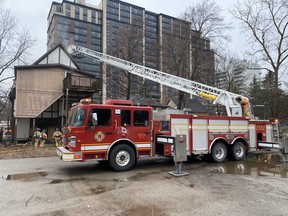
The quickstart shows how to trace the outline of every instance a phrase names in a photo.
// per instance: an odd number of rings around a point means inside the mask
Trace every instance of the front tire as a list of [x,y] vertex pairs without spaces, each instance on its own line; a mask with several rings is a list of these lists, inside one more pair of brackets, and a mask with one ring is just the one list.
[[109,165],[114,171],[121,172],[126,171],[132,168],[135,164],[136,159],[135,158],[135,153],[133,149],[129,146],[125,144],[119,144],[111,150],[111,153],[109,157]]
[[244,159],[246,155],[246,148],[243,142],[237,141],[237,142],[233,144],[231,151],[231,155],[233,159],[233,160],[240,161]]
[[226,160],[227,154],[227,149],[225,144],[221,142],[216,142],[218,143],[215,143],[212,149],[211,155],[214,162],[219,163],[220,163]]

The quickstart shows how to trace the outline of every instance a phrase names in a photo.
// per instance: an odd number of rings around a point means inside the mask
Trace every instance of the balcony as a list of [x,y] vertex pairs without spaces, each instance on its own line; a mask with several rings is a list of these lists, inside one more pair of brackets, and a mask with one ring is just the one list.
[[93,93],[101,90],[101,83],[100,79],[93,78],[89,77],[80,76],[69,74],[68,73],[66,77],[63,81],[63,91],[65,91],[67,89],[71,90],[69,91],[86,92]]

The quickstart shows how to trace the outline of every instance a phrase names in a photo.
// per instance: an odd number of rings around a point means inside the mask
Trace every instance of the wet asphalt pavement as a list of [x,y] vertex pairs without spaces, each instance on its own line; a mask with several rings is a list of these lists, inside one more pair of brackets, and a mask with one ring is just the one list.
[[220,164],[210,163],[204,160],[193,160],[184,164],[182,169],[190,175],[182,177],[175,177],[167,173],[175,170],[173,160],[168,158],[140,159],[136,167],[127,172],[113,172],[103,163],[94,162],[76,163],[62,162],[57,157],[43,158],[4,160],[0,160],[0,215],[130,215],[202,215],[288,215],[288,163],[282,163],[277,155],[254,155],[249,156],[246,161],[239,162],[229,161]]

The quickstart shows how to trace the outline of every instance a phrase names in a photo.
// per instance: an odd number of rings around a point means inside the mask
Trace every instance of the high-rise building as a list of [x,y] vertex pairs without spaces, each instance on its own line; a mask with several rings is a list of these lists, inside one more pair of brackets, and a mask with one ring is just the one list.
[[[60,43],[66,47],[70,44],[78,45],[115,56],[135,63],[183,77],[202,82],[210,85],[214,85],[214,52],[210,48],[210,42],[207,38],[196,39],[201,33],[195,31],[191,31],[191,27],[190,23],[168,15],[151,12],[142,7],[117,0],[102,0],[97,6],[88,4],[83,0],[75,0],[73,1],[63,0],[62,3],[53,2],[48,16],[47,45],[48,49]],[[83,71],[91,73],[98,79],[102,80],[102,87],[101,98],[103,102],[108,98],[129,98],[139,96],[163,101],[168,98],[176,97],[175,90],[170,89],[152,81],[145,80],[127,73],[116,68],[102,67],[100,63],[92,59],[84,58],[75,59]],[[197,59],[195,56],[195,49],[197,49]]]
[[219,64],[220,66],[217,71],[217,80],[216,78],[217,87],[229,91],[239,94],[247,95],[248,94],[249,86],[253,81],[254,77],[258,78],[258,79],[262,77],[264,73],[263,71],[257,63],[251,63],[244,59],[237,59],[230,58],[232,59],[223,59]]

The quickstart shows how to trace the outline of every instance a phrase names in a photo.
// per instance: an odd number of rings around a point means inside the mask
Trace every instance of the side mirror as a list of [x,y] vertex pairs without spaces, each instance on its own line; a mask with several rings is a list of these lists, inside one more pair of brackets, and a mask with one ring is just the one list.
[[96,126],[98,121],[97,114],[98,113],[92,113],[92,125],[95,126]]

